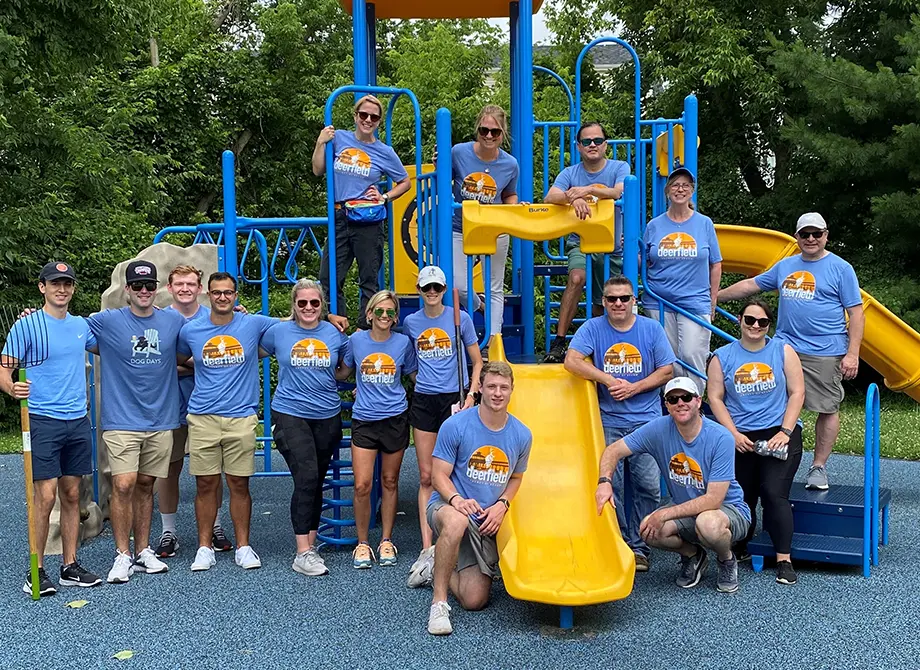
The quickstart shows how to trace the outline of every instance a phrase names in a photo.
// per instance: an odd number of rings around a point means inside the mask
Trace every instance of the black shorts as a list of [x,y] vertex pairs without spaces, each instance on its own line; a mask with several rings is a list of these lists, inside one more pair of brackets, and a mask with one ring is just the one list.
[[92,474],[93,469],[92,454],[92,442],[90,424],[87,417],[71,420],[64,420],[29,414],[30,424],[33,471],[33,480],[37,481],[57,478],[63,476],[80,476]]
[[409,420],[412,426],[419,430],[432,433],[437,433],[442,425],[451,415],[451,406],[458,402],[458,392],[430,394],[413,393],[412,402],[409,412]]
[[378,450],[384,453],[397,453],[407,448],[409,443],[409,431],[408,410],[396,416],[374,421],[362,421],[353,417],[351,429],[352,446],[365,449]]

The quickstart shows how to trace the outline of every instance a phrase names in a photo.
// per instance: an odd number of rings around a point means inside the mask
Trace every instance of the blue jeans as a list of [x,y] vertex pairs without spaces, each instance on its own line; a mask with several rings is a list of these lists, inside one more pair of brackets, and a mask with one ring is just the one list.
[[[626,488],[624,482],[624,461],[619,462],[613,478],[613,486],[617,517],[622,536],[630,548],[636,553],[647,557],[650,552],[649,548],[639,535],[639,528],[642,520],[656,509],[660,502],[660,471],[654,458],[648,454],[637,454],[626,458],[629,468],[629,488],[630,498],[629,521],[627,525],[627,512],[624,499]],[[632,432],[640,426],[625,428],[604,427],[605,440],[608,445]]]

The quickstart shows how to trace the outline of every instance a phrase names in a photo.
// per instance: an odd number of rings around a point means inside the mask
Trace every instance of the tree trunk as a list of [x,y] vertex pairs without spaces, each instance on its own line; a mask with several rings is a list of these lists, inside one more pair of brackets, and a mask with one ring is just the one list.
[[158,67],[160,63],[159,59],[158,50],[158,46],[156,38],[152,35],[149,39],[149,44],[150,58],[152,67]]
[[[253,136],[253,132],[247,128],[241,134],[231,148],[236,158],[239,156]],[[202,196],[197,207],[197,211],[202,214],[206,214],[212,206],[213,202],[217,195],[217,191],[212,191]]]

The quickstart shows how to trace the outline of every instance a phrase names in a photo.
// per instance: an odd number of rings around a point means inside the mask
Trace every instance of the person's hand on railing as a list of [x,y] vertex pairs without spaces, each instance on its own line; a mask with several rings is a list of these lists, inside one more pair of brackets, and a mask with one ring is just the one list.
[[602,513],[605,504],[609,503],[613,509],[615,505],[613,489],[611,483],[603,482],[598,484],[595,495],[596,506],[598,516]]
[[571,206],[572,206],[578,219],[583,221],[591,217],[590,207],[584,198],[579,198],[571,202]]
[[325,126],[321,131],[317,139],[317,145],[324,145],[330,141],[334,139],[335,129],[333,125]]
[[736,449],[739,453],[754,452],[754,445],[752,441],[740,432],[736,430],[733,434]]

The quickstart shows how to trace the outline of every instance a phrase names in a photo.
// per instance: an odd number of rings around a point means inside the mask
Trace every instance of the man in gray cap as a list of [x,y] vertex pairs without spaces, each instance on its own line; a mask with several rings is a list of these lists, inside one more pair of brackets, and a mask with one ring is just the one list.
[[814,459],[806,480],[806,488],[825,490],[829,488],[826,464],[840,431],[839,408],[844,396],[842,379],[854,379],[858,371],[859,355],[865,324],[861,295],[855,271],[849,263],[826,249],[828,234],[827,224],[819,213],[805,213],[798,219],[795,235],[801,254],[782,259],[767,271],[751,279],[746,279],[720,291],[718,297],[719,302],[743,299],[759,292],[777,290],[779,294],[779,313],[776,334],[792,346],[801,360],[805,381],[805,409],[817,412]]

